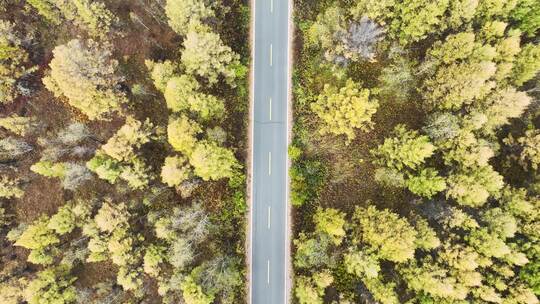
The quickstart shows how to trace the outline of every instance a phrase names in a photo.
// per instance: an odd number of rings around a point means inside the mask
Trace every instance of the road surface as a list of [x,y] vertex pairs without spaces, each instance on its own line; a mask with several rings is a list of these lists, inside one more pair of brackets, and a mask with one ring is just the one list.
[[253,117],[252,193],[251,228],[251,304],[278,304],[287,302],[288,249],[287,224],[287,146],[288,94],[289,6],[289,0],[254,0],[254,49],[253,96],[254,100]]

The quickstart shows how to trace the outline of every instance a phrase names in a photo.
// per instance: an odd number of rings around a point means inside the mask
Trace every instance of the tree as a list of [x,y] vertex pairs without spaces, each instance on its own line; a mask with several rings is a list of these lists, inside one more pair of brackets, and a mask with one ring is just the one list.
[[294,259],[294,266],[301,268],[310,268],[328,265],[331,263],[331,258],[328,252],[327,253],[331,240],[327,235],[318,235],[310,238],[302,232],[297,239],[293,241],[293,242],[296,247],[296,253]]
[[12,278],[5,281],[0,284],[0,302],[7,304],[17,304],[21,303],[24,299],[24,291],[27,287],[28,283],[27,279],[23,278]]
[[166,86],[164,90],[164,95],[168,108],[174,112],[178,112],[189,109],[190,105],[189,98],[196,94],[196,91],[200,89],[200,85],[194,77],[187,75],[183,75],[179,76],[173,76],[166,82]]
[[425,81],[424,85],[426,101],[435,108],[440,109],[450,109],[457,110],[464,104],[471,104],[473,101],[484,98],[496,84],[489,79],[495,75],[496,67],[494,63],[485,61],[483,62],[472,62],[456,63],[440,68],[437,72],[435,76]]
[[103,47],[91,40],[85,42],[74,39],[63,45],[57,46],[53,51],[54,57],[49,65],[51,69],[50,74],[43,79],[44,85],[58,97],[66,97],[69,104],[79,110],[93,120],[106,118],[107,114],[120,110],[121,105],[126,102],[126,96],[117,88],[122,78],[116,75],[118,62],[112,58],[112,51],[107,47]]
[[53,304],[74,303],[77,297],[76,290],[72,283],[77,279],[70,274],[68,268],[63,266],[56,266],[58,267],[48,268],[42,271],[38,272],[37,278],[29,282],[27,289],[25,291],[25,299],[30,304]]
[[491,94],[483,104],[483,113],[487,116],[487,120],[484,126],[484,130],[493,130],[508,123],[510,118],[519,118],[533,100],[524,92],[517,91],[513,88],[509,87],[509,88],[498,90]]
[[36,118],[32,117],[28,117],[20,116],[16,114],[12,114],[0,119],[0,126],[20,136],[25,136],[29,134],[38,129],[41,125]]
[[474,51],[478,46],[475,42],[475,34],[470,32],[463,32],[461,33],[455,34],[447,36],[444,42],[440,41],[435,42],[432,47],[428,52],[430,56],[445,64],[451,64],[459,60],[467,59],[472,55]]
[[180,288],[181,288],[183,295],[186,304],[210,304],[214,301],[214,296],[208,295],[204,293],[200,285],[196,284],[192,276],[188,276],[181,284]]
[[198,32],[190,31],[187,35],[183,43],[184,49],[181,56],[181,61],[185,67],[187,73],[200,76],[206,79],[211,84],[216,84],[221,75],[229,85],[233,85],[236,76],[234,66],[239,64],[239,55],[233,52],[231,48],[225,45],[217,33],[202,31]]
[[345,214],[336,209],[328,208],[324,209],[318,208],[314,216],[313,220],[315,224],[316,233],[323,233],[329,236],[335,245],[339,245],[342,241],[345,236],[345,232],[344,228],[345,222]]
[[461,126],[459,117],[449,112],[435,112],[428,117],[424,127],[422,129],[429,137],[432,140],[437,144],[446,142],[453,139],[457,137],[460,133]]
[[[154,62],[150,60],[146,60],[145,64],[150,72],[150,76],[153,81],[156,88],[163,93],[165,93],[166,88],[170,79],[174,77],[177,73],[179,68],[176,63],[171,61],[167,60],[163,62]],[[184,81],[188,78],[183,78]],[[183,91],[186,88],[182,88]]]
[[327,59],[339,63],[344,64],[350,61],[357,61],[361,59],[373,61],[376,53],[375,46],[383,37],[384,31],[378,24],[364,15],[359,21],[350,23],[349,27],[347,31],[343,30],[338,31],[333,34],[335,42],[335,48],[328,48],[325,55]]
[[189,160],[194,169],[194,174],[207,181],[210,180],[218,180],[222,178],[232,178],[240,166],[231,150],[218,146],[214,143],[204,141],[197,144]]
[[73,0],[73,4],[77,11],[76,20],[87,28],[89,33],[92,37],[103,38],[107,36],[113,23],[117,21],[113,13],[107,9],[104,3],[90,0]]
[[413,263],[400,269],[400,272],[406,281],[409,288],[417,292],[423,292],[437,298],[464,300],[459,294],[455,287],[456,283],[451,277],[448,277],[446,270],[427,258],[420,267],[415,263]]
[[519,156],[520,164],[526,169],[530,167],[534,170],[537,170],[540,164],[540,131],[536,130],[529,130],[525,132],[525,135],[517,139],[517,143],[521,149],[521,152]]
[[162,168],[161,175],[163,182],[172,187],[179,186],[183,182],[189,179],[192,175],[192,171],[188,163],[188,161],[185,157],[177,156],[167,157]]
[[16,161],[18,160],[27,153],[33,150],[32,146],[31,146],[23,140],[17,139],[13,137],[6,137],[0,140],[0,162],[7,162]]
[[48,220],[46,216],[42,216],[25,229],[25,230],[19,237],[15,243],[16,246],[20,246],[31,250],[27,261],[37,264],[47,265],[52,263],[55,254],[54,245],[59,243],[60,241],[58,237],[53,230],[48,227]]
[[388,98],[393,98],[398,102],[405,102],[409,97],[412,91],[416,89],[418,80],[415,76],[415,62],[409,58],[404,50],[398,46],[391,46],[388,57],[393,61],[385,66],[382,70],[378,79],[380,83],[378,89],[380,90],[379,95]]
[[525,33],[528,37],[533,37],[540,27],[540,5],[537,1],[531,0],[521,0],[523,1],[518,1],[517,5],[511,13],[511,18],[516,21],[519,29]]
[[490,195],[497,195],[504,185],[502,176],[500,176],[498,172],[494,171],[491,166],[484,166],[482,167],[474,168],[464,171],[457,172],[450,175],[448,179],[448,190],[446,196],[454,199],[461,205],[473,207],[479,207],[485,204]]
[[447,18],[446,22],[450,27],[455,29],[460,27],[462,25],[470,22],[474,17],[476,10],[478,6],[479,0],[449,0],[449,7],[448,12],[450,16]]
[[378,257],[395,262],[403,262],[412,258],[416,247],[415,244],[417,233],[413,227],[404,219],[398,215],[387,210],[379,211],[373,206],[366,208],[357,208],[354,213],[353,218],[353,223],[354,239],[367,243],[371,248],[377,252]]
[[50,22],[55,25],[59,25],[62,21],[62,16],[60,11],[56,7],[54,2],[50,0],[28,0],[28,3],[37,10],[37,12]]
[[191,275],[194,279],[202,288],[205,293],[210,295],[217,296],[219,295],[219,299],[224,303],[230,304],[235,303],[235,294],[239,288],[243,285],[243,277],[239,267],[239,263],[237,259],[230,256],[222,255],[218,255],[218,256],[208,261],[203,262],[201,265],[193,269]]
[[310,105],[312,109],[323,122],[323,126],[319,129],[321,134],[329,133],[339,135],[346,135],[348,144],[355,138],[354,128],[357,128],[365,131],[369,130],[372,126],[371,118],[377,110],[378,106],[378,101],[370,98],[370,91],[367,89],[362,89],[360,85],[349,79],[344,87],[338,88],[331,85],[325,85],[323,93],[319,95],[318,100]]
[[417,131],[409,130],[403,125],[397,125],[394,130],[394,137],[390,138],[386,138],[383,144],[378,146],[377,149],[371,151],[372,155],[377,158],[374,163],[396,169],[399,171],[406,167],[411,169],[415,169],[434,153],[436,147],[432,144],[431,144],[428,137],[424,135],[419,135]]
[[86,165],[89,170],[97,174],[99,178],[103,179],[113,184],[115,183],[120,176],[122,172],[123,168],[118,161],[107,155],[102,151],[98,151],[94,156],[94,157],[87,162]]
[[185,35],[192,29],[199,27],[204,20],[215,16],[210,4],[210,2],[205,0],[167,0],[165,7],[165,11],[168,18],[168,23],[174,31],[180,35]]
[[516,57],[512,73],[511,79],[515,85],[520,86],[531,79],[537,74],[540,69],[540,45],[536,44],[526,44],[521,50],[521,51]]
[[372,295],[374,299],[382,304],[396,304],[400,303],[397,293],[395,291],[395,283],[391,282],[383,282],[379,275],[377,278],[365,279],[362,281],[366,287]]
[[182,115],[177,118],[170,119],[167,130],[168,140],[171,145],[175,150],[183,153],[187,155],[191,155],[197,143],[197,139],[196,137],[201,131],[202,133],[202,128],[195,122],[191,120],[185,115]]
[[54,230],[56,234],[61,235],[65,234],[70,233],[77,227],[81,227],[83,222],[89,218],[91,211],[91,209],[85,201],[80,201],[75,203],[69,203],[59,208],[56,214],[51,217],[47,225],[48,228]]
[[20,198],[24,195],[24,191],[20,188],[20,181],[17,179],[11,179],[4,175],[0,177],[0,198]]
[[101,150],[111,157],[118,161],[132,162],[136,158],[136,154],[134,150],[139,148],[144,144],[150,141],[154,132],[154,126],[148,119],[143,122],[141,122],[130,116],[128,116],[125,123],[101,148]]
[[[330,6],[323,12],[318,15],[316,21],[312,23],[310,27],[305,32],[306,45],[314,47],[317,46],[321,48],[325,51],[325,58],[330,61],[342,60],[347,58],[337,56],[338,48],[336,47],[336,36],[342,33],[346,33],[346,13],[343,8],[336,6]],[[340,47],[341,52],[342,47]]]
[[359,251],[352,251],[344,255],[344,263],[346,271],[360,278],[376,278],[378,275],[381,269],[379,262],[375,254],[367,254],[363,252]]
[[428,250],[434,249],[440,246],[441,242],[438,237],[434,229],[430,227],[429,223],[422,217],[416,216],[413,223],[415,228],[417,232],[417,235],[415,243],[417,247],[421,249]]
[[503,239],[510,238],[514,237],[518,229],[517,222],[515,218],[510,214],[505,212],[499,208],[493,208],[488,210],[482,215],[482,219],[486,222],[489,231],[498,235]]
[[390,24],[390,29],[394,36],[398,38],[402,44],[407,44],[421,40],[427,37],[428,33],[435,33],[440,30],[444,15],[448,7],[450,0],[444,0],[431,1],[423,0],[406,0],[396,5],[394,18]]
[[407,187],[412,193],[428,198],[432,197],[438,193],[446,189],[446,183],[443,177],[438,176],[438,172],[434,169],[428,168],[429,169],[424,169],[417,175],[413,175],[408,178],[405,183]]
[[332,275],[328,271],[324,271],[319,273],[314,274],[312,278],[307,277],[303,276],[299,276],[296,280],[295,294],[300,304],[320,304],[324,303],[323,298],[326,289],[333,281]]
[[477,252],[487,257],[501,258],[511,253],[511,250],[505,242],[499,236],[494,233],[490,233],[487,228],[481,228],[476,230],[475,230],[467,237],[469,244],[475,248]]
[[156,278],[158,278],[160,274],[160,265],[166,261],[167,257],[166,252],[166,248],[162,246],[151,244],[146,250],[143,260],[144,266],[144,272]]
[[66,164],[64,163],[54,163],[47,161],[41,161],[34,164],[29,168],[34,172],[47,177],[58,177],[63,178],[65,174],[66,170]]
[[22,93],[20,80],[29,73],[33,72],[35,68],[27,68],[26,66],[29,60],[29,54],[23,47],[23,38],[15,30],[15,25],[8,21],[0,20],[0,79],[3,79],[0,83],[0,104],[10,103]]

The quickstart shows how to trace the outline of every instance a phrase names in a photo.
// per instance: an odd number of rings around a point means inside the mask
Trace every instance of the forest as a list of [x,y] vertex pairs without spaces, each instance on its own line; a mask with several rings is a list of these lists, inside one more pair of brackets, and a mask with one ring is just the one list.
[[294,0],[294,22],[295,26],[293,87],[294,135],[289,154],[292,164],[290,171],[294,224],[293,231],[294,304],[345,303],[419,304],[472,303],[539,304],[540,288],[540,84],[540,1],[531,0]]
[[247,1],[156,0],[0,0],[0,304],[125,303],[242,303],[246,296],[245,236],[246,200],[246,152],[249,100],[248,87],[249,55],[249,6]]

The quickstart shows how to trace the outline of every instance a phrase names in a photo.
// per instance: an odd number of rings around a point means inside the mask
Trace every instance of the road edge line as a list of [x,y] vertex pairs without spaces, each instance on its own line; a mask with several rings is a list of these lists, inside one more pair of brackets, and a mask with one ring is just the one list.
[[256,0],[250,0],[250,29],[249,33],[250,37],[250,49],[251,49],[249,85],[249,107],[248,140],[248,164],[249,169],[247,175],[248,182],[247,187],[248,199],[247,197],[248,211],[248,225],[246,243],[246,261],[248,269],[247,288],[247,303],[252,304],[252,288],[253,272],[252,268],[253,264],[253,259],[252,254],[253,250],[252,246],[253,228],[253,174],[254,144],[254,94],[255,56],[255,27],[256,23],[255,19],[256,9]]
[[285,225],[286,223],[285,232],[285,293],[285,299],[284,303],[288,303],[291,299],[292,281],[292,276],[293,274],[291,260],[291,244],[290,237],[292,234],[292,228],[290,224],[291,222],[292,224],[290,198],[290,181],[289,170],[291,163],[288,153],[288,148],[292,139],[292,102],[292,70],[293,68],[294,22],[292,22],[292,15],[294,7],[293,2],[295,0],[288,0],[288,16],[287,20],[288,24],[288,38],[287,59],[288,63],[287,74],[287,117],[286,121],[287,137],[286,166],[286,183],[285,200],[286,204]]

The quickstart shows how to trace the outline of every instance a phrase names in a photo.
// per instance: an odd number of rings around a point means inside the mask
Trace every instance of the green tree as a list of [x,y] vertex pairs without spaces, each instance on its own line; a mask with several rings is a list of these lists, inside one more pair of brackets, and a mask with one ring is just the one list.
[[184,49],[181,56],[181,61],[185,67],[187,73],[199,76],[207,79],[210,84],[216,84],[221,75],[229,85],[233,85],[236,77],[235,70],[235,65],[239,65],[239,55],[233,52],[231,48],[225,45],[217,33],[202,31],[196,32],[191,30],[187,35],[183,45]]
[[455,287],[455,280],[448,276],[446,270],[428,259],[424,261],[421,266],[417,265],[415,262],[400,269],[400,272],[406,281],[409,288],[417,292],[423,292],[437,298],[460,300],[463,300],[459,294]]
[[482,216],[483,221],[485,221],[490,232],[494,233],[498,235],[503,239],[510,238],[514,237],[518,229],[517,222],[515,218],[510,214],[505,212],[499,208],[493,208],[486,211]]
[[540,164],[540,131],[536,130],[529,130],[525,132],[525,135],[517,139],[517,143],[521,149],[521,152],[519,156],[520,163],[525,169],[530,168],[537,170]]
[[348,143],[355,138],[355,134],[354,129],[358,128],[365,131],[369,130],[372,126],[371,118],[378,108],[378,102],[372,98],[370,100],[370,91],[367,89],[362,89],[360,85],[349,79],[344,87],[338,88],[331,85],[325,85],[323,93],[318,97],[317,101],[311,104],[312,109],[322,121],[323,125],[320,129],[321,134],[330,133],[340,135],[346,135]]
[[0,197],[3,198],[20,198],[24,195],[24,191],[20,188],[20,181],[17,179],[11,179],[5,175],[0,177]]
[[394,130],[394,136],[390,138],[386,138],[383,144],[378,146],[377,149],[371,151],[374,157],[376,157],[375,163],[399,170],[401,170],[406,167],[413,169],[424,163],[426,159],[430,157],[434,152],[436,148],[433,144],[431,144],[428,137],[424,135],[419,135],[417,131],[409,130],[403,125],[397,125]]
[[40,271],[35,279],[29,282],[27,289],[25,291],[25,299],[30,304],[62,304],[73,303],[76,301],[77,295],[76,290],[72,283],[77,279],[71,275],[68,268],[63,266],[57,266],[59,267],[50,268]]
[[199,176],[204,180],[218,180],[222,178],[232,178],[240,166],[233,153],[231,150],[218,146],[214,143],[204,141],[197,144],[189,160],[191,165],[193,166],[195,175]]
[[99,178],[103,179],[113,184],[116,182],[122,172],[123,168],[118,161],[107,155],[102,151],[98,151],[94,156],[94,157],[87,162],[86,165],[89,170],[97,174]]
[[168,18],[168,23],[175,32],[181,35],[186,35],[191,29],[195,29],[201,25],[203,21],[209,18],[214,17],[214,13],[212,9],[209,1],[203,0],[166,0],[165,11]]
[[515,85],[520,86],[534,77],[540,70],[540,44],[526,44],[521,50],[521,51],[516,57],[512,73],[511,79]]
[[15,25],[8,21],[0,20],[0,79],[3,79],[0,83],[0,104],[11,103],[21,93],[19,88],[21,84],[19,81],[22,77],[32,72],[35,68],[26,68],[29,60],[29,54],[23,47],[23,38],[15,30]]
[[381,258],[396,262],[403,262],[412,258],[416,247],[415,244],[417,233],[414,228],[405,219],[401,218],[396,214],[387,210],[380,211],[373,206],[366,208],[357,208],[354,213],[353,218],[353,230],[355,239],[367,243],[377,254]]
[[[155,62],[150,60],[146,60],[145,64],[150,72],[150,76],[156,88],[164,94],[170,78],[171,80],[178,72],[179,68],[176,63],[171,61],[167,60],[163,62]],[[185,88],[177,88],[180,90],[185,90]],[[169,106],[174,110],[174,105]],[[183,78],[184,81],[188,78]]]
[[119,111],[122,104],[126,102],[126,96],[117,88],[122,79],[116,73],[118,62],[112,58],[112,53],[109,48],[100,46],[95,42],[91,40],[85,42],[78,40],[71,40],[67,44],[58,46],[53,51],[54,57],[49,65],[51,69],[50,74],[43,79],[44,85],[58,97],[66,97],[69,104],[88,116],[91,120],[100,119],[105,119],[107,115],[115,111]]
[[175,150],[183,153],[187,155],[191,155],[197,144],[197,140],[196,136],[201,132],[202,132],[202,128],[195,122],[191,120],[185,115],[181,115],[179,118],[170,119],[167,130],[168,140],[171,145]]
[[63,178],[65,174],[67,168],[65,163],[54,163],[47,161],[41,161],[34,164],[29,168],[34,172],[47,177],[58,177]]
[[518,1],[517,5],[511,13],[511,18],[518,22],[518,28],[525,33],[530,37],[533,37],[540,27],[540,2],[533,0],[522,0]]
[[494,63],[485,61],[483,62],[468,62],[453,64],[439,69],[434,77],[425,81],[424,85],[426,101],[435,108],[442,109],[458,109],[464,104],[471,104],[473,101],[484,98],[496,84],[489,79],[495,75],[496,67]]
[[73,4],[77,11],[76,21],[82,23],[92,37],[103,38],[109,34],[111,25],[117,21],[112,12],[107,9],[106,5],[102,2],[90,0],[73,0]]
[[332,284],[333,278],[331,274],[327,271],[324,271],[314,274],[312,278],[301,276],[296,279],[295,294],[300,304],[320,304],[324,303],[323,298],[325,293],[325,289]]
[[482,111],[486,116],[487,120],[483,127],[486,130],[490,131],[507,124],[511,118],[516,118],[520,117],[532,101],[532,98],[528,96],[525,92],[520,92],[511,87],[499,90],[494,92],[483,102]]
[[421,40],[427,37],[428,34],[440,31],[440,28],[444,26],[442,23],[444,19],[444,15],[448,7],[450,0],[444,0],[431,1],[423,0],[405,0],[395,6],[396,9],[394,18],[390,24],[390,28],[394,36],[398,38],[402,44],[407,44]]
[[317,235],[310,238],[305,233],[301,233],[298,238],[293,241],[296,248],[296,253],[294,259],[294,266],[302,268],[312,268],[327,265],[331,263],[331,258],[328,252],[331,240],[327,235]]
[[0,119],[0,127],[4,128],[20,136],[25,136],[31,133],[39,128],[41,124],[34,117],[30,117],[20,116],[16,114],[12,114],[8,116]]
[[161,172],[161,177],[163,182],[172,187],[179,186],[183,182],[187,180],[192,177],[192,170],[190,167],[186,158],[181,156],[174,156],[166,158],[163,166]]
[[344,263],[346,271],[360,278],[368,278],[368,279],[377,277],[381,269],[379,262],[375,254],[367,254],[360,251],[353,251],[344,255]]
[[28,4],[29,4],[37,10],[37,12],[50,22],[56,25],[61,24],[62,20],[62,16],[60,11],[56,7],[54,2],[50,0],[28,0]]
[[49,222],[46,216],[42,216],[25,229],[23,233],[19,237],[15,243],[16,246],[20,246],[31,250],[31,251],[28,257],[28,261],[33,263],[46,265],[52,263],[55,254],[54,245],[59,243],[60,241],[58,237],[53,230],[48,227]]
[[438,193],[446,189],[446,183],[444,178],[439,176],[437,170],[429,168],[421,170],[418,175],[413,175],[408,178],[405,183],[407,187],[412,193],[428,198],[432,197]]
[[181,283],[180,287],[182,291],[184,299],[186,304],[211,304],[214,300],[214,296],[208,295],[204,293],[201,286],[195,283],[194,279],[190,275]]
[[313,219],[315,226],[316,233],[323,233],[329,236],[335,245],[339,245],[342,241],[346,233],[344,229],[345,221],[345,214],[336,209],[330,208],[323,209],[318,207]]
[[150,141],[154,132],[154,126],[148,119],[143,122],[137,120],[130,116],[128,116],[125,123],[101,148],[101,150],[111,157],[118,161],[132,162],[136,158],[136,154],[134,150],[139,148],[144,144]]
[[455,199],[460,205],[475,207],[479,207],[485,204],[490,195],[497,195],[504,185],[502,176],[497,172],[493,170],[491,166],[484,166],[482,167],[474,168],[464,171],[457,172],[449,176],[448,180],[448,186],[447,197]]
[[429,56],[430,55],[442,63],[447,64],[451,64],[459,60],[468,59],[473,53],[476,47],[478,47],[475,41],[475,34],[470,32],[463,32],[456,34],[450,35],[446,38],[444,42],[440,41],[435,42],[432,47],[428,52]]
[[144,272],[156,278],[158,278],[160,274],[160,265],[166,261],[167,257],[166,252],[166,248],[162,246],[152,244],[146,249],[143,261]]

